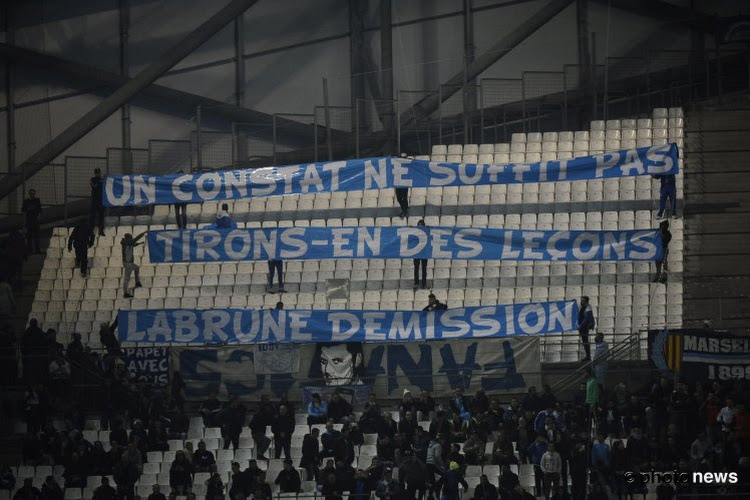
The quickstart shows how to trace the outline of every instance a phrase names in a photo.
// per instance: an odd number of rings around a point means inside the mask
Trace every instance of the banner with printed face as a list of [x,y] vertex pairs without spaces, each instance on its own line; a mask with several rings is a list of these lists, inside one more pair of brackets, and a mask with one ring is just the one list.
[[[490,393],[514,393],[525,392],[527,387],[541,385],[539,362],[539,337],[514,337],[476,340],[459,340],[413,343],[350,344],[331,343],[323,345],[307,344],[300,346],[300,370],[265,375],[257,374],[254,365],[258,352],[277,348],[275,344],[246,345],[234,347],[176,347],[172,349],[172,368],[180,372],[186,384],[186,398],[201,401],[214,391],[224,398],[230,393],[248,399],[270,393],[277,397],[285,395],[291,400],[301,400],[304,387],[325,385],[331,388],[368,387],[380,398],[401,398],[405,388],[416,394],[424,388],[437,397],[449,396],[456,389],[464,389],[468,395],[481,388]],[[337,368],[334,372],[331,363],[323,363],[325,356],[336,356]],[[334,385],[327,383],[331,377],[343,383]],[[330,349],[330,353],[323,353],[324,347]],[[355,366],[361,365],[361,373]]]
[[123,349],[126,367],[131,376],[138,380],[144,381],[150,384],[161,385],[167,385],[169,382],[169,347],[149,346],[147,347],[128,347]]
[[502,337],[520,335],[556,333],[574,330],[577,320],[578,306],[576,301],[554,302],[460,308],[433,311],[287,310],[228,309],[224,310],[187,310],[183,309],[120,311],[118,315],[119,341],[133,343],[182,344],[194,343],[211,344],[301,343],[318,342],[383,342]]
[[386,157],[324,162],[286,166],[276,166],[253,169],[217,171],[194,174],[175,174],[163,176],[134,175],[106,176],[103,185],[103,201],[106,206],[119,206],[188,203],[259,197],[392,188],[463,186],[558,181],[571,181],[629,176],[677,174],[679,170],[677,145],[668,144],[599,154],[592,156],[527,164],[466,164]]
[[152,231],[148,233],[148,249],[150,261],[154,263],[175,262],[209,262],[300,259],[304,260],[368,258],[502,260],[573,261],[649,261],[661,259],[662,243],[658,230],[602,231],[552,231],[510,230],[490,228],[412,227],[398,226],[364,227],[306,227],[220,230],[214,229]]
[[665,372],[678,372],[682,381],[689,384],[708,381],[750,380],[750,338],[732,336],[727,333],[710,330],[679,329],[677,330],[657,330],[649,331],[649,357],[657,368]]

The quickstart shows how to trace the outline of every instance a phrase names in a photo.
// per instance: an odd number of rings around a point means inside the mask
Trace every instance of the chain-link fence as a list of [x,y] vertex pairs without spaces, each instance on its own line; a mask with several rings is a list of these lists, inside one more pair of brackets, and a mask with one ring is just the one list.
[[[193,170],[210,170],[230,167],[233,163],[232,153],[233,147],[233,133],[210,131],[192,131],[190,140],[191,142],[191,147],[194,153],[193,160],[194,158]],[[200,135],[200,141],[197,139]]]
[[565,88],[564,73],[549,71],[528,71],[522,73],[522,92],[523,114],[524,131],[542,131],[542,116],[548,113],[559,113],[562,117],[562,122],[565,122],[564,104]]
[[395,119],[398,106],[396,100],[357,99],[355,111],[355,156],[362,157],[360,146],[369,138],[377,138],[376,145],[383,144],[383,154],[390,155],[397,154],[396,147],[397,142],[395,138],[397,129]]
[[412,154],[423,155],[429,154],[433,143],[437,144],[436,138],[437,134],[432,131],[432,120],[419,112],[418,104],[425,99],[437,95],[436,91],[420,90],[398,90],[396,102],[397,109],[396,113],[397,139],[397,151],[402,152],[407,152]]
[[522,79],[488,78],[481,79],[482,117],[480,142],[509,142],[511,133],[513,132],[514,124],[518,119],[522,117],[523,83]]
[[156,175],[174,173],[179,171],[190,172],[192,167],[192,151],[190,141],[170,140],[149,140],[148,154],[149,174]]
[[119,172],[131,174],[149,174],[149,152],[147,149],[129,148],[108,148],[106,157],[107,163],[107,167],[106,172],[119,173]]
[[[315,155],[315,161],[322,161],[348,157],[354,154],[356,148],[355,139],[352,134],[354,126],[354,110],[348,106],[314,106]],[[324,137],[319,137],[322,130]]]
[[239,166],[249,165],[259,161],[269,161],[274,156],[274,142],[260,137],[272,137],[274,133],[274,125],[269,126],[267,123],[260,124],[248,123],[233,123],[231,155],[231,164]]
[[[278,113],[273,115],[273,123],[272,160],[274,165],[279,164],[279,155],[285,153],[296,150],[304,150],[307,157],[314,155],[315,142],[313,137],[307,143],[300,143],[294,131],[294,127],[301,123],[313,127],[315,120],[314,114],[300,114]],[[295,147],[290,145],[295,143]]]

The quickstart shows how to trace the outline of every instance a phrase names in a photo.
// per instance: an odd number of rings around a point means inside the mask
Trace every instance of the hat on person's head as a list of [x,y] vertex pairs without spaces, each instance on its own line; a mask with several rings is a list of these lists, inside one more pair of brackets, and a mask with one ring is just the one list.
[[404,389],[403,394],[403,396],[406,396],[408,394],[410,395],[411,393],[409,389],[407,388],[408,389]]
[[451,471],[455,471],[459,470],[460,467],[458,463],[454,461],[451,461],[449,465],[449,468]]

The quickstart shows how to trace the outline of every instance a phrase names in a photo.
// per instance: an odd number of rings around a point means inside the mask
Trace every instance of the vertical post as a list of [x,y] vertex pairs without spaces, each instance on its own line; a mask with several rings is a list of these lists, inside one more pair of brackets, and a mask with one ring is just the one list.
[[[119,0],[119,29],[120,69],[120,73],[124,78],[129,78],[129,36],[130,14],[130,0]],[[124,173],[133,173],[132,154],[130,150],[131,146],[131,130],[130,105],[126,103],[121,107],[121,146],[123,150]]]
[[471,143],[470,128],[470,117],[476,109],[477,90],[474,84],[474,80],[469,81],[468,76],[468,68],[474,62],[475,58],[473,15],[473,0],[463,0],[464,56],[463,87],[463,115],[464,137],[464,143]]
[[401,121],[399,117],[401,116],[400,105],[400,92],[396,92],[396,96],[397,96],[395,104],[396,108],[395,120],[396,124],[396,151],[400,153],[402,151],[401,146]]
[[589,88],[592,100],[591,119],[595,120],[598,114],[597,111],[597,73],[596,69],[597,67],[596,44],[596,32],[591,32],[591,44],[590,49],[591,55],[591,59],[589,75]]
[[[329,98],[328,89],[327,78],[323,78],[323,86],[324,108],[325,123],[326,133],[326,140],[328,156],[328,161],[333,161],[332,149],[331,136],[330,113]],[[356,99],[355,104],[356,106]]]
[[[234,57],[235,67],[235,105],[240,108],[245,108],[245,84],[246,78],[245,73],[244,50],[244,15],[239,15],[234,22],[234,49],[235,53]],[[248,152],[247,135],[244,127],[241,125],[236,128],[237,154],[239,161],[245,161],[248,157]],[[274,149],[275,147],[275,138],[274,140]],[[276,162],[274,157],[274,164]]]
[[313,114],[314,130],[313,128],[314,152],[314,162],[318,163],[318,145],[319,147],[318,140],[318,124],[317,111],[318,107],[317,106],[313,108],[314,113]]
[[[367,49],[364,37],[364,19],[366,15],[366,10],[368,2],[363,2],[359,0],[349,0],[348,4],[349,8],[350,58],[350,81],[351,107],[355,108],[357,99],[365,98],[365,53]],[[352,123],[352,131],[357,127]]]
[[272,117],[272,160],[274,165],[278,165],[277,158],[277,146],[276,148],[277,140],[277,116],[275,113]]
[[201,107],[199,104],[196,108],[196,142],[197,164],[197,169],[200,170],[202,169],[202,155],[201,132]]
[[[7,165],[8,173],[13,173],[16,168],[15,114],[14,67],[10,59],[6,59],[5,68],[5,77],[7,107],[6,116]],[[11,45],[15,44],[15,30],[13,16],[13,9],[12,5],[9,1],[5,6],[5,27],[7,43]],[[18,206],[17,189],[8,196],[8,210],[9,214],[13,214]],[[21,192],[21,197],[25,196],[25,175],[21,175],[23,180]]]
[[359,108],[361,100],[356,98],[355,105],[355,111],[354,109],[355,115],[355,156],[359,159],[360,135],[359,112]]
[[603,119],[607,121],[608,113],[608,99],[609,77],[609,64],[610,58],[605,56],[604,77],[604,86],[602,99],[602,103]]
[[68,214],[68,159],[66,158],[63,165],[63,171],[64,177],[63,189],[64,211],[64,217],[65,223],[67,226]]
[[438,98],[439,96],[438,105],[438,110],[437,108],[438,114],[437,118],[438,120],[438,142],[441,143],[443,139],[442,126],[442,85],[439,85],[438,92]]
[[578,59],[579,75],[579,80],[585,88],[585,83],[590,75],[588,69],[591,62],[591,55],[589,51],[588,13],[588,0],[576,0],[576,18]]
[[381,57],[381,82],[382,114],[384,131],[387,139],[383,153],[387,155],[393,155],[401,152],[400,147],[394,152],[394,144],[398,143],[398,140],[394,141],[394,113],[393,70],[392,35],[392,0],[380,0],[380,35]]

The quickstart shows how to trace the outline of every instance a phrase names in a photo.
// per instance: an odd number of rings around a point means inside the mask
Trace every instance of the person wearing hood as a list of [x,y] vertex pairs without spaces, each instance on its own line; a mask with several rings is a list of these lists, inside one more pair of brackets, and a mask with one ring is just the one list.
[[442,495],[441,499],[450,500],[460,500],[459,486],[463,486],[464,490],[468,490],[468,484],[464,479],[460,471],[460,465],[456,462],[452,461],[449,465],[449,469],[438,482],[437,486],[442,489]]
[[661,238],[662,246],[662,255],[660,260],[656,261],[656,274],[653,280],[655,282],[666,283],[667,279],[668,267],[669,242],[670,243],[673,236],[669,230],[669,221],[665,220],[659,224],[659,237]]

